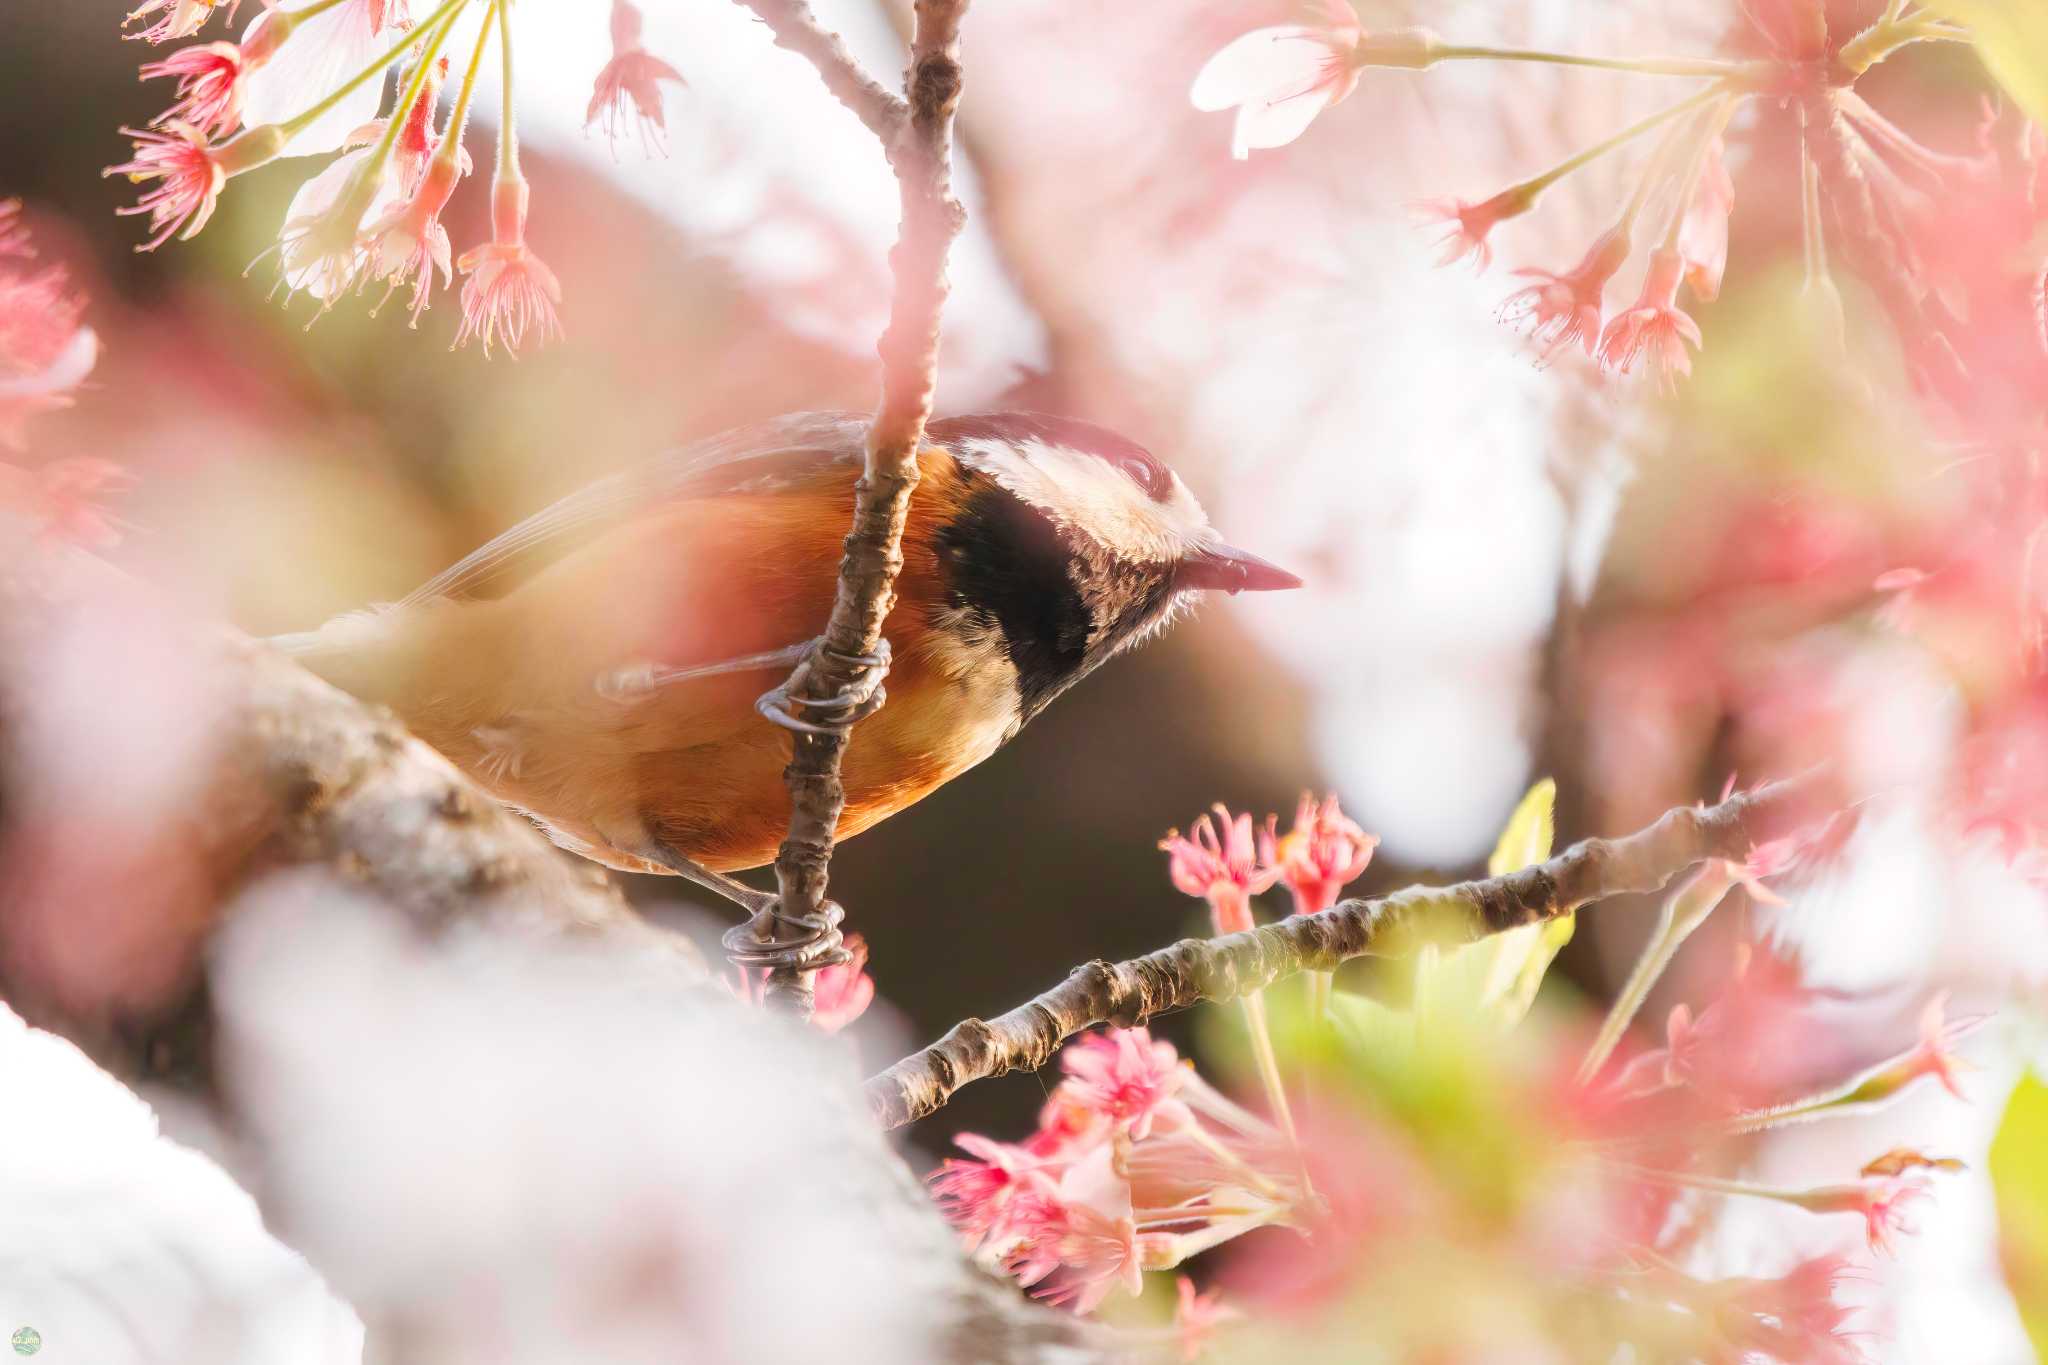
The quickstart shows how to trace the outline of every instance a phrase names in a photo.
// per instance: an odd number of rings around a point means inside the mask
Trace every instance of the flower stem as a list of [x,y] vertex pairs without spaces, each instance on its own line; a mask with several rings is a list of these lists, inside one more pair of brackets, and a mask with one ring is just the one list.
[[316,16],[341,4],[345,0],[315,0],[314,3],[292,10],[279,10],[272,17],[270,22],[284,21],[294,24]]
[[1733,108],[1733,96],[1724,96],[1718,105],[1701,120],[1690,151],[1685,172],[1678,182],[1678,193],[1662,246],[1666,250],[1676,250],[1690,203],[1698,191],[1699,180],[1705,167],[1708,151],[1727,124]]
[[1724,77],[1753,74],[1759,64],[1710,59],[1673,58],[1614,58],[1592,57],[1543,50],[1461,45],[1447,45],[1434,51],[1438,60],[1474,60],[1552,64],[1665,76]]
[[470,0],[444,0],[443,4],[418,27],[406,33],[397,43],[358,72],[341,86],[309,109],[279,125],[287,137],[296,135],[367,82],[382,75],[415,41],[418,33],[430,30],[446,19],[450,19],[467,4]]
[[373,177],[379,172],[395,145],[414,106],[427,86],[437,54],[451,33],[458,15],[452,13],[424,41],[419,58],[373,154],[368,160],[365,173]]
[[1603,140],[1575,154],[1518,187],[1533,197],[1568,175],[1649,131],[1727,92],[1725,85],[1717,84],[1646,117]]
[[477,85],[481,64],[493,30],[493,20],[504,0],[491,0],[491,6],[481,27],[440,144],[436,153],[436,159],[450,165],[456,164],[461,154],[461,147],[472,101]]
[[1852,78],[1861,76],[1871,67],[1885,60],[1897,50],[1914,43],[1929,41],[1971,41],[1971,36],[1966,30],[1925,15],[1906,19],[1900,17],[1900,7],[1895,5],[1878,21],[1855,36],[1838,51],[1836,64]]
[[498,145],[496,179],[500,181],[516,181],[520,176],[515,119],[514,76],[514,60],[510,16],[511,0],[497,0],[496,9],[500,38],[503,105]]
[[1577,1075],[1582,1085],[1598,1074],[1683,943],[1720,902],[1735,882],[1726,863],[1717,861],[1707,863],[1682,882],[1663,902],[1655,931],[1609,1011]]
[[1270,1037],[1262,993],[1254,990],[1241,998],[1254,1059],[1275,1116],[1289,1143],[1298,1147],[1297,1133],[1282,1081],[1276,1056]]
[[1810,286],[1829,277],[1819,192],[1819,177],[1817,165],[1811,153],[1810,140],[1813,132],[1807,127],[1805,113],[1802,108],[1800,148],[1801,155],[1802,253],[1805,283]]

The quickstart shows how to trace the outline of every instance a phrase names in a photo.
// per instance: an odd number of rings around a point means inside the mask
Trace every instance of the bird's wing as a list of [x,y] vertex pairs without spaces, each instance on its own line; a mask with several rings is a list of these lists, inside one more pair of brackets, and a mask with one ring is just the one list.
[[502,597],[604,530],[675,499],[770,486],[777,480],[801,476],[822,463],[861,460],[868,418],[850,411],[799,413],[727,431],[607,477],[566,497],[507,530],[408,595],[399,605],[406,608],[434,600],[475,600]]

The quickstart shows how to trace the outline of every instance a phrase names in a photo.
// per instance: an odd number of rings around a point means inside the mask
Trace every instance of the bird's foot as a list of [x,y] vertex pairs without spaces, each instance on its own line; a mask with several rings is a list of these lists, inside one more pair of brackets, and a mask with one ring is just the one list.
[[[875,712],[887,701],[883,684],[892,658],[889,643],[884,638],[873,654],[843,654],[829,648],[821,638],[813,642],[790,679],[756,699],[755,708],[765,719],[792,731],[815,735],[846,735],[854,724]],[[815,662],[822,656],[856,671],[850,682],[838,692],[822,697],[811,695],[808,690]]]
[[789,914],[782,909],[780,896],[769,895],[766,902],[748,922],[730,928],[720,939],[728,960],[744,969],[784,969],[805,972],[850,961],[852,956],[845,950],[839,927],[846,913],[835,901],[825,900],[815,914]]

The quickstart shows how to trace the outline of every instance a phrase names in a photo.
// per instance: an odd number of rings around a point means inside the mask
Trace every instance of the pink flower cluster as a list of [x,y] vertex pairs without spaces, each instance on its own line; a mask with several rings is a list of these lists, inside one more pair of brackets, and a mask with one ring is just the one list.
[[[0,201],[0,448],[23,454],[27,449],[27,424],[33,417],[67,407],[96,364],[99,346],[95,332],[82,322],[84,303],[61,266],[38,266],[18,200]],[[102,499],[130,488],[133,479],[123,467],[95,456],[50,461],[34,469],[0,460],[0,512],[23,516],[44,541],[62,541],[93,549],[107,549],[120,540],[120,523],[102,507]]]
[[[559,337],[560,283],[526,240],[530,188],[520,169],[513,104],[513,0],[441,0],[416,20],[410,0],[312,0],[293,9],[267,3],[237,41],[194,42],[140,68],[143,79],[171,82],[172,104],[146,127],[123,130],[135,141],[131,157],[106,169],[143,187],[137,203],[121,212],[145,215],[150,234],[142,250],[196,236],[208,224],[230,179],[283,157],[342,153],[301,187],[285,217],[276,248],[283,287],[312,296],[324,310],[345,294],[381,283],[384,297],[409,286],[413,326],[428,306],[436,274],[447,287],[458,269],[465,277],[456,342],[502,343],[508,351]],[[665,126],[660,83],[682,81],[674,68],[645,51],[640,13],[629,0],[612,0],[613,56],[597,77],[586,120],[616,138],[631,110],[648,150],[658,149]],[[493,44],[507,110],[501,124],[492,187],[491,237],[455,258],[442,217],[471,164],[463,144],[473,100]],[[195,37],[219,9],[232,20],[236,4],[211,0],[150,0],[128,17],[144,26],[132,35],[158,44]],[[443,117],[441,95],[456,27],[470,13],[482,17]],[[401,72],[396,107],[379,118],[387,71]]]
[[[1765,1200],[1801,1215],[1852,1218],[1871,1254],[1891,1254],[1951,1161],[1904,1147],[1872,1160],[1854,1179],[1810,1188],[1772,1188],[1738,1178],[1745,1136],[1765,1128],[1863,1112],[1930,1078],[1959,1096],[1957,1043],[1978,1021],[1949,1022],[1942,997],[1928,1001],[1914,1044],[1873,1064],[1846,1050],[1817,1021],[1823,1001],[1783,959],[1745,944],[1727,986],[1699,1012],[1675,1007],[1662,1045],[1575,1075],[1504,1034],[1436,1081],[1387,1053],[1425,1034],[1382,1025],[1356,1033],[1349,1004],[1319,1019],[1359,1068],[1395,1080],[1391,1095],[1310,1061],[1306,1122],[1289,1120],[1261,1010],[1247,1013],[1272,1119],[1222,1094],[1145,1028],[1115,1028],[1077,1038],[1061,1056],[1064,1077],[1041,1109],[1036,1130],[1017,1144],[965,1132],[930,1184],[973,1254],[1048,1300],[1090,1313],[1115,1292],[1140,1293],[1143,1277],[1262,1229],[1286,1230],[1236,1247],[1224,1273],[1234,1293],[1291,1311],[1355,1300],[1405,1256],[1461,1258],[1568,1306],[1606,1353],[1620,1340],[1684,1341],[1677,1357],[1797,1365],[1858,1359],[1848,1312],[1833,1295],[1849,1264],[1841,1255],[1799,1261],[1777,1277],[1702,1279],[1680,1265],[1721,1199]],[[1290,832],[1220,807],[1162,843],[1176,889],[1209,901],[1218,934],[1250,926],[1250,897],[1285,882],[1300,914],[1327,910],[1370,861],[1375,843],[1329,799],[1302,798]],[[1759,845],[1746,860],[1705,864],[1714,899],[1736,884],[1773,897],[1760,879],[1793,873],[1823,835],[1807,832]],[[1188,1359],[1233,1313],[1183,1277],[1175,1339]],[[1394,1017],[1386,1005],[1366,1004],[1367,1019]],[[1511,1159],[1474,1158],[1461,1144]],[[1479,1087],[1457,1097],[1442,1084]]]
[[1250,899],[1282,883],[1293,894],[1295,914],[1314,914],[1335,904],[1342,887],[1364,873],[1379,842],[1343,813],[1334,793],[1318,803],[1309,793],[1302,794],[1291,831],[1279,836],[1275,814],[1256,829],[1248,812],[1234,816],[1220,803],[1214,807],[1215,817],[1199,816],[1186,835],[1170,830],[1159,846],[1169,855],[1169,879],[1182,893],[1209,901],[1216,934],[1234,933],[1253,927]]
[[1066,1076],[1044,1105],[1037,1132],[1017,1145],[966,1132],[955,1139],[968,1157],[948,1159],[931,1178],[933,1191],[971,1250],[1053,1301],[1089,1313],[1117,1288],[1139,1294],[1144,1271],[1164,1269],[1256,1227],[1289,1222],[1303,1206],[1305,1187],[1282,1132],[1222,1095],[1179,1060],[1173,1046],[1139,1028],[1110,1030],[1077,1039],[1061,1057]]

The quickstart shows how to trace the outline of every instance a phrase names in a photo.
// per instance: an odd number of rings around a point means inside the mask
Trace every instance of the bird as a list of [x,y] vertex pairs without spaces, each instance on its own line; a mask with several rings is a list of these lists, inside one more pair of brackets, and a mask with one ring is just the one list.
[[854,726],[843,753],[841,839],[860,833],[987,759],[1055,698],[1110,659],[1157,634],[1204,593],[1296,589],[1302,579],[1223,540],[1178,474],[1141,445],[1095,423],[1043,413],[1001,412],[936,419],[926,424],[883,656],[861,660],[870,683],[855,694],[819,701],[769,689],[810,653],[831,606],[869,426],[863,413],[797,413],[731,430],[624,469],[534,514],[395,603],[347,613],[273,643],[349,693],[392,709],[408,728],[568,850],[618,870],[683,876],[758,912],[769,897],[729,875],[773,861],[787,825],[789,738],[761,715],[795,729]]

